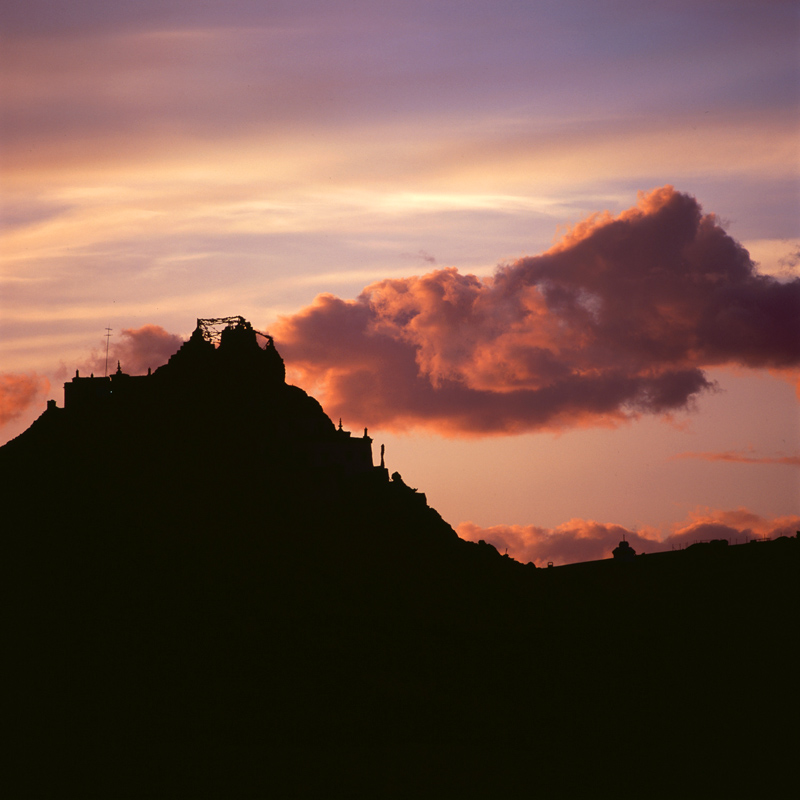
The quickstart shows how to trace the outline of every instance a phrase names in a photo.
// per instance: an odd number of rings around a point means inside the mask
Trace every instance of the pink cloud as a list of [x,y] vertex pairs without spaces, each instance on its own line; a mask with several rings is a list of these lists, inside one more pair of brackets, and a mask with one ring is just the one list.
[[[121,330],[120,338],[112,341],[109,349],[108,364],[109,373],[115,371],[118,361],[124,373],[132,374],[146,373],[149,368],[154,370],[166,363],[169,359],[183,344],[183,339],[179,336],[168,332],[163,328],[157,325],[148,324],[136,329],[130,328]],[[105,369],[105,346],[92,352],[91,360],[85,365],[84,369],[102,375]]]
[[456,529],[460,537],[472,541],[484,540],[495,546],[501,553],[508,551],[509,556],[524,563],[531,561],[538,566],[546,566],[548,562],[562,564],[608,558],[624,536],[638,553],[661,548],[655,530],[633,531],[622,526],[578,519],[573,519],[555,528],[549,529],[531,525],[501,525],[484,528],[469,522],[459,524]]
[[694,512],[688,521],[679,526],[663,540],[666,546],[685,546],[696,541],[705,541],[715,538],[737,539],[741,540],[753,538],[774,538],[780,536],[793,536],[800,527],[800,516],[796,515],[768,518],[762,517],[746,509],[741,509],[726,511],[706,509]]
[[687,546],[695,542],[722,539],[732,542],[764,537],[793,536],[800,527],[800,516],[765,518],[744,509],[724,511],[706,509],[692,513],[688,520],[675,526],[669,533],[650,527],[637,530],[618,525],[587,520],[575,519],[551,529],[528,525],[505,525],[481,527],[469,522],[462,523],[456,528],[460,537],[470,541],[484,540],[492,544],[502,553],[507,549],[509,556],[524,563],[531,561],[538,566],[546,566],[549,561],[555,565],[610,558],[614,549],[624,537],[638,553],[649,553]]
[[723,364],[782,370],[800,365],[800,279],[784,282],[758,274],[746,250],[725,232],[714,215],[704,215],[696,200],[667,186],[640,197],[638,205],[615,218],[599,214],[576,226],[549,252],[499,267],[492,278],[483,279],[449,268],[410,278],[382,281],[368,286],[354,301],[321,294],[310,306],[272,327],[282,354],[304,384],[322,393],[328,412],[391,428],[427,427],[449,435],[482,435],[616,423],[644,414],[660,414],[687,407],[702,392],[714,389],[702,369]]
[[41,401],[50,387],[48,379],[35,373],[5,373],[0,375],[0,427],[5,425],[20,417],[31,406],[35,403]]

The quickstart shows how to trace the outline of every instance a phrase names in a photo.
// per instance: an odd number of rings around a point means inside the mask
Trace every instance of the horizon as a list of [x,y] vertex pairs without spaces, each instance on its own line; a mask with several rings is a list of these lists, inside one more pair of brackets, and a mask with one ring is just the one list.
[[466,3],[456,16],[448,4],[355,4],[140,3],[135,11],[86,1],[63,11],[37,1],[3,7],[3,217],[0,232],[0,444],[24,431],[78,368],[87,375],[106,360],[134,375],[157,369],[198,318],[238,313],[274,337],[291,382],[301,386],[351,431],[367,427],[388,461],[465,538],[486,540],[522,561],[569,563],[607,557],[624,535],[639,553],[699,539],[767,536],[800,527],[800,276],[797,37],[800,13],[793,3],[729,3],[722,21],[713,2],[666,8],[620,3]]

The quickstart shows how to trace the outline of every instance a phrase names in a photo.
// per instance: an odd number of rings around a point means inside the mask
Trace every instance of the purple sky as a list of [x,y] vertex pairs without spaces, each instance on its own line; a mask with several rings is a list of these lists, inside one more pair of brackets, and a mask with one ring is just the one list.
[[[401,2],[14,2],[0,6],[0,189],[0,443],[24,430],[72,373],[102,352],[105,326],[113,328],[112,346],[133,364],[159,358],[170,341],[144,325],[187,337],[196,317],[244,314],[259,328],[287,334],[282,350],[297,378],[354,431],[365,425],[387,448],[387,460],[454,525],[495,526],[494,536],[526,558],[579,551],[546,549],[540,534],[576,520],[647,530],[654,541],[744,507],[736,529],[768,534],[771,520],[798,514],[800,495],[795,301],[800,259],[798,112],[800,10],[795,2]],[[659,274],[655,263],[674,241],[657,214],[645,215],[639,229],[654,225],[648,248],[621,234],[619,247],[603,244],[603,225],[637,207],[638,196],[669,185],[714,218],[715,241],[739,243],[756,265],[750,277],[709,265],[702,234],[691,233],[693,277],[670,283],[688,253],[677,246]],[[380,366],[404,364],[419,392],[403,401],[391,390],[372,414],[357,405],[362,353]],[[430,297],[445,288],[481,300],[455,323]],[[528,287],[504,298],[494,275],[500,265]],[[330,293],[352,328],[320,312],[320,293]],[[580,523],[561,532],[588,531],[587,558],[609,532]],[[328,347],[323,355],[308,336],[311,313]],[[721,275],[713,293],[697,290],[698,274]],[[589,279],[584,258],[612,266]],[[360,308],[369,326],[356,335],[351,325]],[[632,290],[638,257],[649,277]],[[516,539],[495,529],[518,525]],[[541,257],[555,245],[567,255]]]

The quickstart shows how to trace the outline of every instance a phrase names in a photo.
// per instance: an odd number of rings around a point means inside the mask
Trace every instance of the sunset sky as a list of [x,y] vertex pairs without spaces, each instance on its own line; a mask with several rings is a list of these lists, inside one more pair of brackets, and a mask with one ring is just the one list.
[[129,3],[4,0],[0,5],[0,191],[0,444],[25,430],[77,369],[103,371],[107,326],[113,363],[134,374],[161,365],[199,318],[241,314],[274,336],[293,381],[317,397],[331,417],[386,444],[386,461],[466,538],[484,538],[523,561],[560,563],[608,556],[624,533],[641,552],[702,539],[795,533],[800,515],[800,7],[794,0],[548,1],[273,2],[266,0],[141,0]]

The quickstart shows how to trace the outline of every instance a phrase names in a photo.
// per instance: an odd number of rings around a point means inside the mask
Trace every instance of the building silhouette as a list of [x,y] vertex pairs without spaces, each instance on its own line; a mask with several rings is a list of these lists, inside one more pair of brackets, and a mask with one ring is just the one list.
[[[74,419],[133,418],[144,425],[169,412],[177,422],[181,417],[195,418],[198,412],[225,414],[241,420],[249,432],[283,442],[283,459],[295,467],[347,476],[368,476],[375,480],[389,481],[388,470],[373,463],[372,440],[365,428],[362,436],[355,437],[340,424],[336,428],[316,401],[301,390],[285,383],[285,365],[270,335],[257,331],[243,316],[199,320],[191,336],[169,360],[167,364],[144,375],[128,375],[118,361],[116,372],[107,377],[81,376],[78,371],[64,386],[64,413]],[[58,413],[58,409],[51,400],[47,412]],[[271,412],[272,419],[263,418]]]

